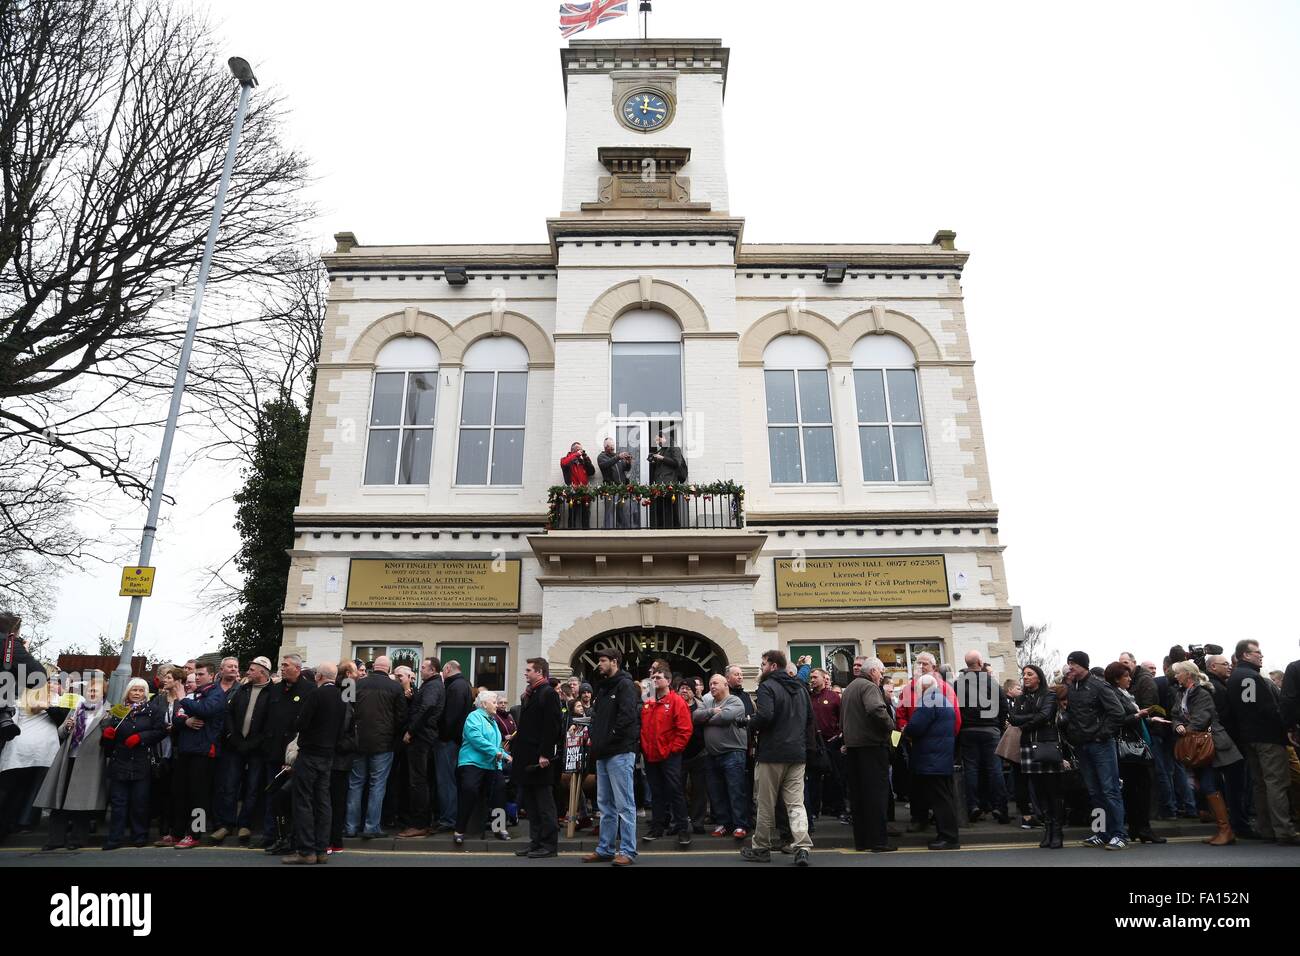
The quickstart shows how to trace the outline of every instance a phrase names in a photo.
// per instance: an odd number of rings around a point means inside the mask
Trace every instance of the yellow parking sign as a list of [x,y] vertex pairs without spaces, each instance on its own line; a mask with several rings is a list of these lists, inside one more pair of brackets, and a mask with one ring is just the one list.
[[125,567],[122,572],[120,596],[151,596],[154,580],[155,567]]

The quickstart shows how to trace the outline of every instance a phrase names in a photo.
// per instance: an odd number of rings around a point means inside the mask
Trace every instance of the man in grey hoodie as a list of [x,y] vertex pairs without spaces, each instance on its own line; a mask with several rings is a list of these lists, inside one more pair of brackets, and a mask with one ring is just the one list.
[[703,726],[709,796],[716,825],[712,835],[720,837],[730,834],[736,839],[743,840],[748,836],[746,825],[749,809],[746,805],[747,789],[745,775],[747,732],[741,720],[745,715],[744,704],[737,695],[730,693],[727,680],[722,674],[714,674],[709,681],[710,692],[704,696],[694,715],[694,721]]

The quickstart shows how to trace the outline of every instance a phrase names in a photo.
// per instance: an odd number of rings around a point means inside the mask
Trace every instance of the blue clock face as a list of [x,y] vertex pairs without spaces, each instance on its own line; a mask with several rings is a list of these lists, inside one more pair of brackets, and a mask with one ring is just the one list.
[[621,109],[621,113],[624,123],[634,129],[653,130],[665,124],[670,116],[670,106],[661,95],[653,91],[644,90],[625,97]]

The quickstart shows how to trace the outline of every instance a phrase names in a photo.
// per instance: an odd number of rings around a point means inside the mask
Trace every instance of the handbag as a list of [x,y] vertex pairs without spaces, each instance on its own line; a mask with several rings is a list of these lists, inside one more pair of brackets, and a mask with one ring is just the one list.
[[1188,731],[1175,742],[1174,754],[1175,759],[1186,768],[1199,769],[1210,765],[1216,755],[1211,731]]
[[1008,726],[1004,732],[995,750],[996,755],[1012,763],[1019,764],[1021,760],[1020,748],[1022,732],[1019,726]]
[[1121,762],[1140,763],[1152,762],[1154,758],[1150,748],[1145,740],[1135,734],[1122,734],[1117,740],[1118,757]]
[[1063,762],[1063,755],[1059,745],[1056,741],[1033,742],[1030,746],[1030,760],[1036,763],[1058,763]]

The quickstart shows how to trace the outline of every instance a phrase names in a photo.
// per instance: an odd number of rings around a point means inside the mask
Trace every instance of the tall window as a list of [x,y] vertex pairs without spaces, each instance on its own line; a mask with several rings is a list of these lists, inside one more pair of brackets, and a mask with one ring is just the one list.
[[680,418],[682,413],[682,385],[681,330],[675,319],[659,310],[637,310],[626,313],[614,323],[611,332],[612,347],[611,364],[611,413],[617,417],[656,418]]
[[771,475],[772,483],[836,483],[837,473],[826,352],[814,341],[804,336],[786,335],[773,340],[764,351],[764,369]]
[[918,389],[915,357],[910,347],[894,335],[870,334],[859,340],[852,349],[859,434],[864,482],[927,482],[929,478]]
[[512,338],[501,336],[480,339],[465,352],[456,481],[459,485],[522,485],[524,434],[527,393],[527,351],[521,343]]
[[428,484],[432,457],[440,354],[437,346],[427,338],[416,336],[392,339],[377,354],[370,414],[364,480],[367,485]]

